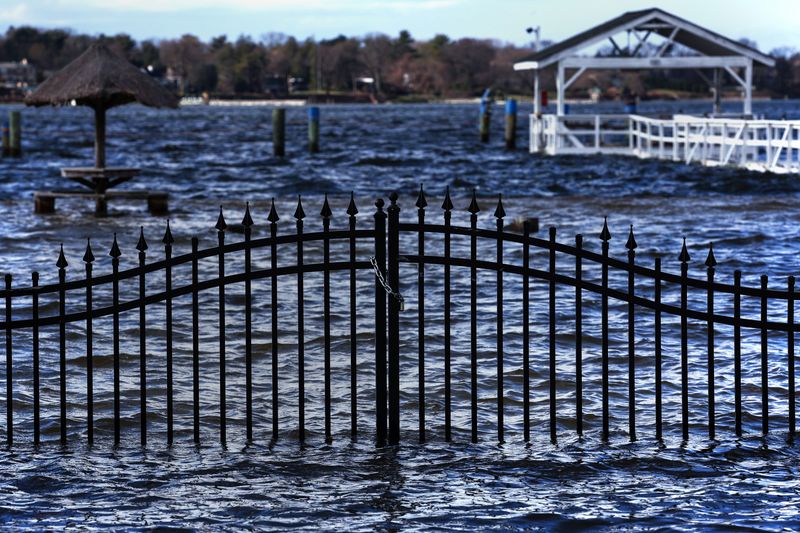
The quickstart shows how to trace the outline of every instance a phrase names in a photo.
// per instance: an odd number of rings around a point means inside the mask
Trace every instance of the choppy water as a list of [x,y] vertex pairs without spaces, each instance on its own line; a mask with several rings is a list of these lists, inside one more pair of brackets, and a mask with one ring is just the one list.
[[[452,310],[459,319],[454,342],[454,445],[443,442],[441,370],[441,270],[429,272],[428,387],[429,444],[416,445],[416,332],[410,325],[403,333],[404,445],[376,451],[371,442],[370,313],[362,307],[359,324],[359,422],[364,435],[354,444],[348,437],[349,404],[346,299],[334,298],[334,443],[325,446],[321,432],[321,377],[320,279],[310,275],[306,283],[309,442],[303,448],[294,441],[296,370],[292,356],[281,360],[283,436],[269,445],[269,286],[256,287],[256,313],[265,325],[256,331],[256,444],[246,447],[243,437],[242,346],[229,341],[229,446],[222,450],[216,440],[216,317],[213,293],[203,301],[203,447],[192,447],[188,359],[177,358],[176,446],[165,449],[161,330],[153,325],[149,406],[150,446],[138,448],[136,344],[123,344],[123,446],[111,447],[109,324],[100,320],[96,342],[98,444],[87,450],[84,443],[82,328],[70,329],[70,447],[57,447],[57,381],[54,346],[43,343],[51,371],[43,374],[44,447],[30,447],[30,361],[24,334],[15,340],[19,393],[16,445],[0,452],[0,521],[21,527],[110,526],[127,528],[156,526],[411,530],[542,529],[794,529],[798,523],[800,452],[786,441],[785,340],[770,338],[772,436],[760,439],[757,336],[745,333],[745,439],[732,438],[731,331],[718,330],[718,442],[704,438],[704,329],[692,328],[692,439],[680,444],[675,336],[665,340],[666,439],[663,446],[653,440],[651,318],[643,313],[638,324],[637,360],[640,442],[629,444],[625,432],[625,328],[612,326],[612,443],[599,442],[598,319],[595,299],[586,297],[586,438],[574,437],[570,299],[559,305],[559,445],[550,445],[547,432],[546,338],[533,335],[533,444],[521,442],[520,370],[519,281],[507,276],[507,444],[494,445],[494,276],[481,276],[481,445],[468,445],[468,284],[457,272]],[[733,269],[742,269],[746,284],[757,285],[757,274],[768,273],[774,286],[784,286],[787,275],[800,272],[797,255],[800,185],[798,178],[621,158],[543,158],[502,150],[500,109],[491,146],[476,143],[474,106],[324,106],[321,155],[304,154],[305,110],[288,109],[287,159],[270,157],[268,108],[187,108],[173,112],[126,107],[109,113],[109,164],[143,166],[145,175],[130,186],[170,190],[177,254],[189,249],[189,237],[197,233],[203,246],[214,245],[216,208],[222,202],[229,223],[240,221],[245,199],[252,201],[257,225],[264,231],[269,198],[276,197],[283,232],[293,231],[294,198],[303,194],[307,232],[320,228],[321,194],[329,192],[334,210],[333,227],[345,227],[347,193],[357,191],[361,224],[371,224],[370,198],[398,189],[405,215],[412,215],[415,190],[423,182],[429,195],[428,221],[439,221],[442,190],[449,184],[458,208],[454,223],[464,224],[469,191],[476,186],[481,197],[481,227],[492,227],[493,194],[502,192],[509,216],[539,216],[543,227],[558,226],[560,240],[568,242],[580,231],[595,250],[603,215],[609,215],[612,254],[623,257],[628,224],[634,224],[642,263],[662,252],[665,270],[676,271],[681,236],[687,235],[694,276],[702,276],[707,243],[714,241],[720,281],[731,281]],[[53,282],[58,243],[64,242],[71,277],[79,275],[86,236],[93,238],[97,275],[111,270],[107,252],[112,231],[119,234],[124,266],[133,266],[139,224],[144,226],[155,259],[165,220],[145,215],[142,206],[111,204],[114,216],[96,221],[82,202],[61,202],[55,216],[33,216],[31,191],[60,186],[56,169],[92,161],[91,113],[81,108],[25,110],[24,159],[0,161],[0,254],[3,270],[24,281],[37,268],[46,282]],[[288,278],[281,286],[281,354],[296,352],[295,286]],[[800,102],[756,103],[756,113],[800,118]],[[240,294],[230,288],[228,338],[241,339]],[[403,267],[409,322],[413,324],[416,293],[414,268]],[[547,323],[543,295],[535,292],[533,318],[540,327]],[[649,111],[694,110],[708,104],[651,104]],[[371,277],[360,273],[360,299],[369,302]],[[176,348],[186,354],[190,330],[176,332]],[[123,332],[136,336],[136,316],[123,319]],[[188,322],[188,304],[177,304],[178,324]],[[347,283],[345,276],[333,275],[334,295]],[[269,255],[259,254],[254,261],[266,266]],[[519,252],[509,247],[508,260],[518,260]],[[520,146],[528,140],[520,120]],[[611,308],[623,322],[624,308]],[[210,276],[216,264],[200,266]],[[157,324],[163,314],[147,315]]]

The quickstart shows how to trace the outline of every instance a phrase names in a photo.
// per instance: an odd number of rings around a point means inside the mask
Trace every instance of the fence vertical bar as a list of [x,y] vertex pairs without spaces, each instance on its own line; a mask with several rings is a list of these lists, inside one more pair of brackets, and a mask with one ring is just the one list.
[[270,257],[271,279],[271,372],[272,394],[272,441],[277,440],[279,428],[278,355],[278,287],[277,264],[277,223],[279,219],[275,206],[274,197],[271,203],[271,208],[268,217],[270,224]]
[[445,228],[444,239],[444,311],[444,338],[443,342],[444,354],[444,386],[445,396],[444,400],[445,410],[445,442],[451,442],[451,414],[452,410],[451,397],[451,333],[450,329],[451,321],[451,268],[450,264],[451,242],[451,218],[453,206],[450,196],[448,185],[442,205],[444,212],[444,224]]
[[59,270],[59,369],[60,382],[59,384],[60,396],[60,441],[62,445],[66,445],[67,439],[67,411],[66,388],[66,322],[65,318],[66,280],[66,268],[68,264],[63,252],[63,243],[60,250],[57,266]]
[[33,379],[33,412],[34,434],[34,445],[38,446],[40,442],[40,381],[39,336],[39,296],[38,291],[39,273],[34,271],[31,276],[32,280],[32,320],[33,324],[32,337]]
[[420,442],[426,442],[425,417],[426,413],[425,404],[425,282],[425,266],[423,261],[425,254],[425,233],[424,229],[426,200],[421,184],[420,189],[415,206],[418,208],[418,253],[420,260],[418,266],[418,384],[419,438]]
[[222,206],[220,206],[220,211],[216,225],[218,240],[218,275],[219,279],[218,296],[218,302],[219,322],[218,326],[219,346],[219,381],[220,437],[220,442],[224,447],[227,439],[226,424],[226,341],[225,308],[225,265],[224,256],[225,232],[227,225],[224,218]]
[[195,444],[199,444],[200,440],[200,415],[199,366],[199,287],[198,258],[198,248],[199,242],[196,236],[191,240],[192,252],[192,377],[193,385],[192,389],[193,393],[193,439]]
[[470,293],[470,378],[471,418],[471,441],[476,444],[478,440],[478,407],[477,366],[477,214],[480,210],[477,202],[475,189],[473,189],[472,199],[468,210],[471,214],[470,219]]
[[252,442],[253,438],[252,407],[252,278],[252,253],[251,242],[253,221],[250,211],[248,201],[242,223],[244,227],[245,251],[244,265],[245,277],[245,410],[246,438],[248,442]]
[[388,253],[387,280],[392,293],[388,301],[388,374],[389,436],[388,441],[390,445],[398,444],[400,439],[400,407],[399,398],[400,394],[399,339],[399,313],[400,309],[399,290],[399,218],[400,208],[397,203],[398,195],[394,190],[389,197],[391,202],[388,210]]
[[375,388],[376,410],[376,443],[379,448],[386,444],[387,430],[386,351],[386,292],[377,275],[385,276],[386,264],[386,214],[383,209],[385,203],[381,197],[375,201],[376,211],[374,216],[375,224],[375,267],[376,271],[375,286],[375,373],[376,383]]
[[735,404],[735,433],[737,437],[742,437],[742,388],[741,357],[741,271],[737,270],[734,273],[734,382]]
[[358,364],[357,363],[357,318],[356,314],[357,306],[356,279],[356,270],[355,266],[356,258],[356,217],[358,210],[354,199],[354,195],[351,191],[351,198],[346,212],[349,218],[349,254],[350,264],[349,281],[350,296],[349,300],[350,304],[350,387],[351,413],[351,438],[357,437],[357,410],[358,400],[357,377]]
[[148,247],[145,240],[142,227],[140,230],[140,236],[136,247],[138,251],[139,267],[139,347],[140,351],[139,355],[140,363],[140,429],[141,445],[145,447],[147,439],[147,385],[146,362],[146,318],[145,291],[146,287],[145,282],[145,269],[146,251]]
[[628,400],[629,438],[632,442],[636,440],[636,431],[635,412],[636,408],[635,395],[636,388],[635,383],[635,309],[634,301],[635,293],[635,250],[637,247],[633,231],[633,225],[631,225],[628,239],[626,246],[628,253],[628,307],[627,311],[628,317]]
[[583,243],[583,235],[579,234],[575,236],[575,245],[576,249],[575,258],[575,278],[576,282],[575,291],[575,356],[576,374],[575,379],[576,401],[576,431],[579,436],[583,436],[583,398],[582,391],[583,387],[582,378],[582,301],[582,265]]
[[609,305],[608,292],[608,262],[609,246],[608,242],[611,237],[607,224],[607,218],[605,218],[603,228],[600,235],[602,242],[602,271],[601,275],[602,291],[602,307],[601,311],[602,317],[602,367],[601,371],[602,375],[602,439],[606,442],[609,438],[609,330],[608,309]]
[[119,333],[119,260],[121,254],[116,237],[115,232],[111,249],[109,255],[112,259],[112,281],[113,335],[113,363],[114,431],[114,441],[115,445],[119,445],[121,432],[120,423],[120,356]]
[[688,413],[688,329],[687,306],[688,270],[688,263],[690,259],[684,238],[681,252],[678,259],[681,263],[681,294],[680,298],[681,314],[680,320],[681,326],[681,396],[682,436],[683,440],[687,442],[689,434]]
[[762,435],[767,436],[769,427],[769,399],[768,376],[768,332],[767,321],[768,299],[767,295],[768,285],[768,275],[762,275],[761,280],[761,379],[762,427]]
[[715,383],[714,336],[714,290],[713,286],[715,273],[716,260],[714,256],[712,243],[709,248],[709,252],[706,261],[708,286],[707,291],[707,312],[708,316],[707,325],[707,339],[708,345],[707,349],[708,383],[708,431],[709,439],[715,440]]
[[92,312],[93,303],[92,288],[92,273],[94,257],[91,248],[90,242],[87,238],[87,245],[83,260],[85,263],[86,285],[86,368],[87,404],[87,441],[90,446],[94,443],[93,418],[93,335]]
[[788,399],[789,429],[789,440],[793,441],[796,430],[796,414],[795,391],[795,353],[794,314],[794,300],[795,276],[789,276],[788,281],[787,320],[788,325],[787,342],[788,374]]
[[165,311],[166,333],[165,343],[166,351],[166,382],[167,404],[167,442],[170,447],[173,443],[174,412],[173,407],[173,325],[172,276],[172,245],[174,241],[169,224],[168,219],[164,237],[162,239],[165,249],[165,303],[166,307]]
[[523,437],[525,442],[530,442],[530,324],[530,304],[529,300],[530,284],[530,276],[529,272],[530,264],[530,222],[527,218],[523,223],[524,240],[523,241],[523,280],[522,309],[523,335],[523,424]]
[[556,278],[556,227],[549,227],[549,238],[550,242],[549,249],[549,357],[549,420],[551,442],[555,443],[557,439],[556,387]]
[[296,252],[298,269],[297,278],[297,297],[298,343],[298,424],[299,438],[300,442],[305,442],[305,359],[304,355],[305,341],[304,306],[304,277],[303,268],[304,262],[303,239],[304,223],[305,213],[303,209],[300,196],[298,196],[298,201],[294,216],[296,220],[297,246]]
[[494,215],[496,217],[497,235],[496,251],[497,255],[496,303],[497,307],[496,341],[497,351],[497,369],[496,373],[497,387],[497,426],[498,442],[504,443],[504,362],[503,315],[503,230],[505,212],[502,203],[502,196],[498,194],[498,203]]
[[654,295],[655,307],[654,316],[655,370],[655,409],[656,439],[661,441],[663,437],[662,418],[662,355],[661,310],[661,257],[656,257],[654,263],[654,284]]
[[6,354],[6,401],[7,435],[7,443],[9,447],[13,444],[13,371],[12,340],[12,330],[11,326],[12,314],[12,299],[11,294],[12,278],[11,274],[5,274],[5,290],[6,294],[5,301],[5,314],[6,328],[5,332]]
[[324,265],[323,276],[323,293],[324,345],[324,373],[325,417],[325,436],[326,442],[330,442],[332,438],[331,421],[331,341],[330,337],[331,333],[330,290],[330,242],[328,234],[330,229],[330,218],[332,214],[326,193],[320,216],[322,217],[324,238],[323,239],[323,261]]

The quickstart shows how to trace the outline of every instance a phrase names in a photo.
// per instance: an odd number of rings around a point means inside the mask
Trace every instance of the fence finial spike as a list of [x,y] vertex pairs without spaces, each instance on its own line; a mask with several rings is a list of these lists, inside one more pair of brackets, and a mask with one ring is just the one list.
[[354,192],[351,191],[351,196],[350,201],[348,205],[347,211],[346,211],[349,216],[355,216],[358,212],[358,211],[354,198]]
[[169,219],[167,219],[167,223],[165,233],[163,239],[162,237],[162,242],[166,245],[171,245],[174,241],[174,239],[171,232]]
[[709,268],[713,268],[717,265],[717,261],[716,261],[713,249],[713,243],[712,241],[709,245],[709,250],[707,258],[705,262],[705,265]]
[[607,217],[604,217],[604,224],[599,237],[603,241],[609,241],[611,238],[611,234],[608,228],[607,221]]
[[495,217],[501,219],[506,215],[502,202],[502,194],[498,194],[498,203],[495,211],[494,214]]
[[302,220],[306,216],[304,210],[302,206],[301,197],[302,196],[298,195],[298,200],[296,209],[294,213],[293,217],[298,220]]
[[60,246],[60,251],[58,259],[56,265],[59,269],[63,269],[67,267],[68,263],[65,257],[63,247],[63,242]]
[[477,202],[476,190],[477,189],[473,188],[471,202],[467,210],[474,215],[478,213],[480,210],[479,206]]
[[220,205],[219,215],[215,227],[218,231],[223,231],[227,228],[227,224],[224,218],[222,205]]
[[446,193],[442,204],[442,209],[446,211],[451,211],[454,207],[454,206],[451,200],[449,189],[449,184],[446,189]]
[[326,192],[324,199],[324,201],[320,214],[323,218],[329,218],[332,216],[332,212],[328,201],[328,196]]
[[627,249],[631,251],[635,250],[638,246],[634,236],[633,227],[631,223],[628,239],[625,245]]
[[95,256],[93,254],[91,247],[90,238],[87,238],[87,244],[84,256],[83,257],[83,261],[86,263],[91,263],[95,260]]
[[143,252],[147,250],[148,246],[145,239],[143,231],[143,226],[141,226],[140,229],[140,236],[136,246],[136,248],[139,252]]
[[418,196],[416,202],[416,207],[420,209],[424,209],[428,204],[424,193],[423,186],[421,183]]
[[272,198],[272,201],[270,211],[268,217],[268,221],[273,224],[277,222],[279,219],[275,206],[274,198]]
[[249,202],[246,202],[246,208],[244,216],[243,215],[242,225],[247,228],[251,227],[255,224],[251,216],[249,206]]
[[117,258],[121,256],[122,254],[119,248],[117,241],[116,232],[114,234],[112,246],[110,251],[109,254],[112,258]]
[[690,260],[690,256],[687,249],[686,243],[686,239],[684,236],[683,240],[682,249],[678,259],[681,263],[688,263]]

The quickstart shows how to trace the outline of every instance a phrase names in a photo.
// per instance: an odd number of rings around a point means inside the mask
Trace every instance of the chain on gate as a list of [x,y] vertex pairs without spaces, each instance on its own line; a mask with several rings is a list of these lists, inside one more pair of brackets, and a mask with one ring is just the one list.
[[388,295],[394,298],[398,301],[399,305],[399,310],[404,312],[404,297],[398,292],[393,291],[391,287],[384,277],[379,266],[378,266],[376,258],[373,255],[370,259],[370,262],[373,268],[376,277]]

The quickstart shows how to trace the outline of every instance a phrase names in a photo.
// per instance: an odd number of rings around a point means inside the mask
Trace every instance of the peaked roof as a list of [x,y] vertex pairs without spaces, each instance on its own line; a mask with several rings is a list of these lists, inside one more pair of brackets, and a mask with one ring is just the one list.
[[119,105],[135,102],[152,107],[165,107],[174,108],[178,106],[178,99],[149,76],[143,73],[125,59],[117,55],[103,44],[95,43],[77,58],[62,69],[51,76],[26,98],[26,104],[36,106],[69,104],[73,99],[81,105],[107,109]]
[[630,11],[544,49],[515,64],[515,70],[541,69],[562,59],[574,55],[584,48],[608,38],[622,31],[640,28],[668,38],[678,29],[672,38],[674,42],[684,45],[706,56],[727,56],[734,55],[747,57],[766,66],[774,66],[774,59],[758,50],[738,42],[658,8],[651,8],[646,10]]

